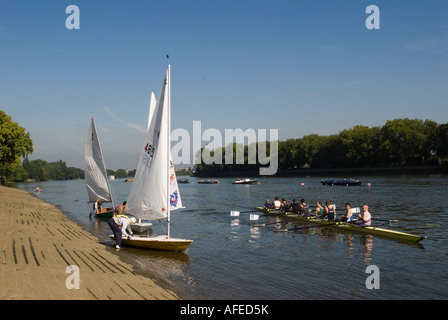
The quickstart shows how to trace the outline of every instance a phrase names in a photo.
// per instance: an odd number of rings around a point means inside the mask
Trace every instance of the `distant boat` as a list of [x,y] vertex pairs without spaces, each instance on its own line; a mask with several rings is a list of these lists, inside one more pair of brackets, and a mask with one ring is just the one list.
[[183,183],[188,184],[189,182],[190,181],[186,178],[181,178],[183,179],[178,179],[177,182],[179,183]]
[[243,179],[239,178],[237,179],[233,182],[231,183],[234,184],[248,184],[257,183],[257,180],[253,179],[249,179],[247,178]]
[[133,182],[133,181],[132,177],[131,179],[124,179],[123,182]]
[[111,218],[115,207],[107,174],[106,168],[95,125],[94,118],[92,117],[87,136],[85,147],[85,153],[84,157],[85,167],[85,181],[90,204],[98,201],[102,203],[112,203],[112,208],[105,208],[101,207],[100,213],[93,208],[90,214],[90,217],[94,212],[96,217]]
[[198,180],[198,184],[219,184],[219,181],[217,180]]
[[150,249],[174,251],[185,251],[194,240],[172,238],[170,234],[170,211],[181,208],[182,204],[170,152],[170,66],[168,66],[165,79],[155,108],[150,108],[149,123],[140,158],[127,202],[126,213],[143,220],[167,220],[167,234],[160,236],[133,236],[122,239],[122,244],[145,249]]
[[338,179],[340,180],[334,179],[324,179],[321,181],[322,185],[326,185],[345,186],[360,186],[362,182],[360,180],[348,179]]

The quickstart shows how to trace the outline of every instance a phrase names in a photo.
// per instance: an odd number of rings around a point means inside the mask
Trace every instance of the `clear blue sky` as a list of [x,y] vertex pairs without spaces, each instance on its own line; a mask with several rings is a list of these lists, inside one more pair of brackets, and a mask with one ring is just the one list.
[[[166,54],[170,55],[172,70],[172,129],[183,128],[191,131],[194,119],[202,121],[202,128],[233,129],[278,129],[280,141],[315,133],[322,135],[335,134],[354,125],[381,126],[388,120],[399,118],[431,119],[439,123],[448,122],[448,0],[368,0],[307,0],[132,0],[98,1],[0,0],[0,108],[31,133],[35,150],[30,159],[40,158],[49,161],[65,160],[69,166],[83,167],[84,144],[92,111],[95,118],[107,166],[112,169],[136,167],[143,135],[139,129],[146,125],[151,90],[158,95],[167,65]],[[365,27],[366,7],[373,4],[380,8],[380,30],[369,30]],[[80,30],[68,30],[65,25],[67,5],[76,4],[80,10]]]

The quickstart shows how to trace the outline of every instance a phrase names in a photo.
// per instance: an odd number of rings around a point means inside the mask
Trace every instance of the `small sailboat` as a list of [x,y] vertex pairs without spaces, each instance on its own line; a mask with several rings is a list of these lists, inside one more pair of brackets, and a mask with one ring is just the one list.
[[95,125],[93,116],[88,131],[85,147],[85,153],[84,157],[85,167],[85,181],[89,199],[88,203],[112,203],[112,208],[106,208],[102,207],[98,210],[92,209],[90,216],[94,213],[96,217],[101,217],[108,218],[112,217],[114,209],[114,203],[109,182],[107,175],[106,168]]
[[185,251],[194,240],[172,238],[170,234],[170,212],[183,207],[178,187],[170,152],[170,66],[168,66],[165,79],[157,102],[150,112],[148,128],[133,183],[127,200],[126,213],[144,221],[161,220],[167,220],[167,234],[160,236],[132,236],[121,240],[124,245],[147,249],[178,251]]

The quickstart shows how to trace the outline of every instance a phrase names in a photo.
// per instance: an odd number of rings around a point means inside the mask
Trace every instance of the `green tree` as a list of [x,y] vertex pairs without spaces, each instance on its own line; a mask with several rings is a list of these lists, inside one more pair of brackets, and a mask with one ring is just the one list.
[[377,164],[377,151],[379,147],[379,137],[380,127],[376,127],[370,128],[366,126],[357,125],[350,129],[343,130],[339,135],[342,145],[342,150],[338,151],[343,153],[344,159],[347,166],[359,167],[364,166],[372,166]]
[[118,169],[116,172],[116,177],[119,178],[126,178],[127,176],[127,170],[123,169]]
[[298,155],[299,150],[298,147],[299,139],[288,139],[288,140],[280,142],[278,146],[279,166],[282,169],[289,169],[293,168],[297,166],[299,160]]
[[14,170],[11,174],[7,176],[7,180],[9,181],[18,182],[25,182],[28,177],[28,173],[22,166],[18,166],[16,170]]
[[428,162],[433,152],[431,147],[430,138],[436,130],[437,126],[435,122],[427,120],[424,122],[418,119],[406,119],[398,119],[387,121],[385,125],[381,128],[381,143],[380,150],[385,158],[385,164],[395,166],[422,164]]
[[316,134],[312,134],[303,137],[303,138],[298,140],[297,147],[297,151],[295,154],[295,160],[297,165],[301,167],[313,167],[317,164],[315,160],[321,146],[326,138]]
[[12,121],[12,117],[7,115],[4,111],[0,110],[0,175],[5,176],[10,174],[20,166],[20,157],[24,157],[33,152],[33,144],[29,132],[25,132],[25,129],[19,126],[16,122]]
[[29,178],[38,181],[45,181],[49,179],[49,175],[48,171],[46,167],[47,166],[47,162],[43,160],[39,159],[35,160],[33,160],[29,162],[29,168],[30,166],[29,173]]
[[439,125],[434,136],[434,145],[437,156],[443,159],[444,158],[448,157],[448,123],[444,124]]

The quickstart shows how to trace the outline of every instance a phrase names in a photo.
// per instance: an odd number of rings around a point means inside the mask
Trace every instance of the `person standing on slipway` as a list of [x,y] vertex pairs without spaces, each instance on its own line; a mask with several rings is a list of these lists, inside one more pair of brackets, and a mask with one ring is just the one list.
[[115,209],[113,217],[108,220],[109,225],[112,230],[116,244],[116,249],[120,249],[122,239],[122,235],[125,235],[129,240],[133,233],[130,224],[136,223],[136,219],[133,217],[129,218],[125,215],[122,214],[123,210],[123,206],[119,206]]
[[121,218],[118,217],[118,211],[116,210],[115,209],[113,217],[108,220],[108,224],[112,231],[114,235],[114,239],[116,244],[116,249],[120,249],[122,238],[122,233],[121,228],[122,222]]

